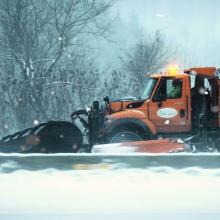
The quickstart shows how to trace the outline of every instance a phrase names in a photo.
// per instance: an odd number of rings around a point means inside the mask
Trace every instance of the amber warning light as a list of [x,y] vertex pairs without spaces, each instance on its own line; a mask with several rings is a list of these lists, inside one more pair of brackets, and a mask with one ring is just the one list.
[[178,65],[174,64],[171,64],[167,66],[166,70],[166,74],[171,75],[177,75],[175,74],[179,73],[179,69]]

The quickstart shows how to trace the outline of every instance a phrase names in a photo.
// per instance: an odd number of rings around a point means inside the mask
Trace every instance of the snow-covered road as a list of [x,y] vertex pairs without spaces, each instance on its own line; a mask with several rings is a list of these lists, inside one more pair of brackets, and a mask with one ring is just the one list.
[[[94,219],[116,220],[143,219],[157,220],[162,219],[176,220],[181,219],[212,219],[216,220],[220,218],[220,168],[216,167],[216,160],[214,167],[207,168],[196,166],[178,166],[179,161],[181,163],[182,157],[176,157],[176,161],[177,167],[169,166],[159,166],[156,162],[154,166],[141,166],[134,168],[125,163],[114,163],[105,159],[105,162],[93,163],[85,163],[85,159],[80,163],[74,163],[70,167],[72,155],[48,155],[44,156],[36,155],[35,156],[1,155],[0,176],[0,219],[3,220],[50,219],[62,220],[79,219],[85,220]],[[197,157],[193,156],[191,160],[197,161],[200,156],[200,163],[207,163],[205,156],[199,155]],[[212,160],[210,158],[210,164],[219,157],[219,155],[215,155]],[[20,161],[21,157],[25,162],[24,168]],[[28,162],[33,169],[27,169]],[[163,159],[164,161],[165,156],[161,155]],[[47,157],[47,163],[44,161]],[[36,167],[37,162],[40,165]],[[174,160],[172,156],[170,160]]]

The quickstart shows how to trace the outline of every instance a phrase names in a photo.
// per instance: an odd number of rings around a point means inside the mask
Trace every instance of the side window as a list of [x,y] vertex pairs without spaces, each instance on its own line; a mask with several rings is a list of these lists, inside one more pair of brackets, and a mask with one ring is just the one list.
[[190,87],[191,89],[195,87],[195,80],[196,76],[194,75],[190,75]]
[[166,78],[162,79],[159,86],[153,99],[153,101],[162,101],[168,99],[177,99],[182,97],[182,79],[169,78],[165,79]]
[[153,98],[153,101],[157,102],[160,101],[166,100],[167,96],[166,98],[166,89],[167,91],[166,86],[166,79],[164,79],[162,78],[159,85]]
[[169,98],[174,99],[181,98],[182,96],[182,80],[180,79],[167,79],[167,90],[166,92],[168,100]]
[[209,81],[206,77],[204,83],[204,85],[206,90],[211,91],[211,86]]

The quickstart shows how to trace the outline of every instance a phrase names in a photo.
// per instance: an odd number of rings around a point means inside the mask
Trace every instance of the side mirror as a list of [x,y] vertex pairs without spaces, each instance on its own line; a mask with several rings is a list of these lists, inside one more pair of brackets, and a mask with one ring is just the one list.
[[110,114],[112,113],[111,105],[110,100],[108,96],[106,96],[103,100],[105,103],[107,109]]
[[104,97],[103,101],[107,104],[111,103],[110,102],[110,100],[108,96]]
[[154,98],[155,103],[156,102],[159,102],[166,101],[167,97],[166,98],[166,94],[160,93],[162,94],[157,94]]

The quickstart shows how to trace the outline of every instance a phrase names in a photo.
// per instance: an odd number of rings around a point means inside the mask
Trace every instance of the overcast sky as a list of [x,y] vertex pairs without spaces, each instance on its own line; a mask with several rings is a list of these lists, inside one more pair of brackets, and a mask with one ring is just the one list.
[[168,42],[178,47],[181,52],[182,59],[178,57],[184,65],[209,65],[220,66],[220,1],[216,0],[119,0],[115,9],[121,19],[126,25],[130,26],[136,22],[142,26],[144,31],[148,34],[157,30],[161,30]]

